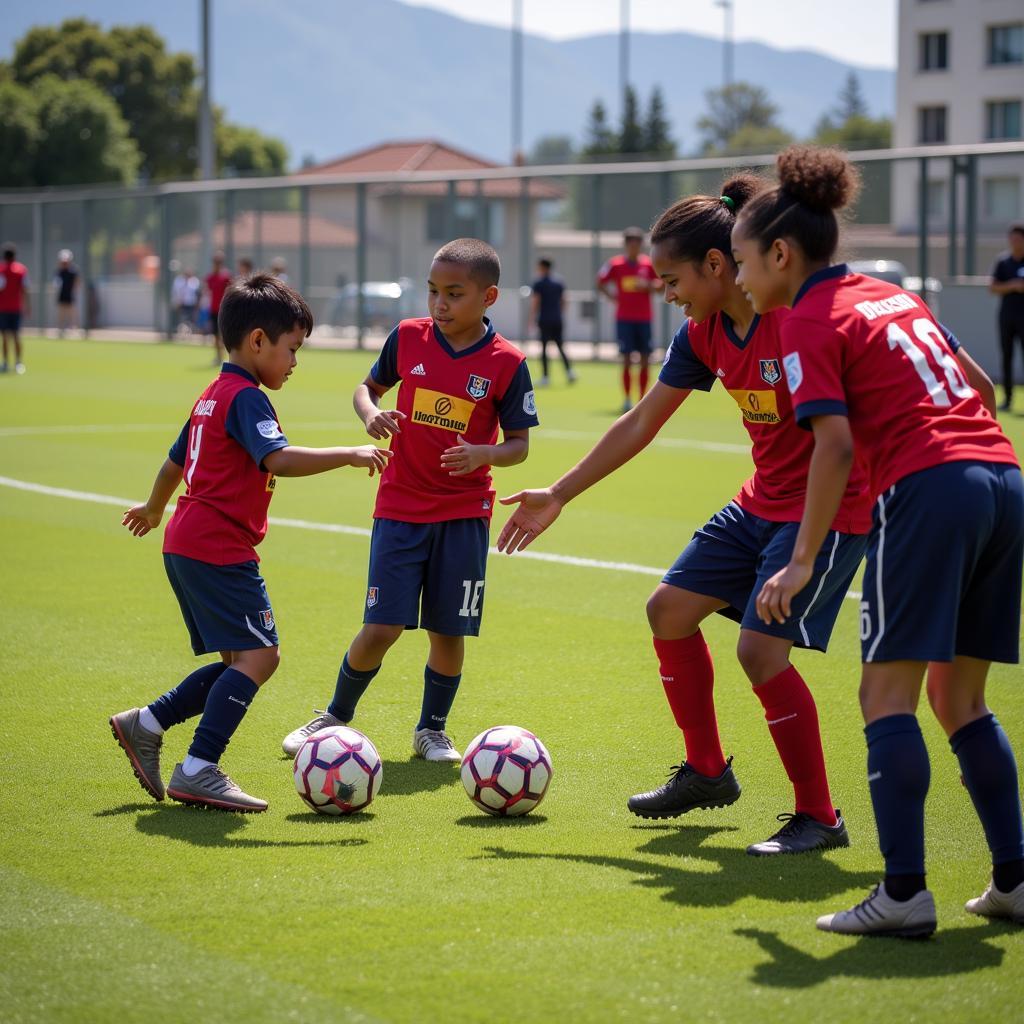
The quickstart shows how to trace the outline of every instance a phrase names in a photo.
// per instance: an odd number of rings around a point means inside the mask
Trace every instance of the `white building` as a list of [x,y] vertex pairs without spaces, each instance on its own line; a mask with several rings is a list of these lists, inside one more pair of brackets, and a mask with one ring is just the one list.
[[[893,146],[901,148],[930,144],[960,145],[1024,139],[1024,0],[899,0],[897,88]],[[1010,222],[1024,218],[1024,155],[982,158],[977,165],[978,228],[983,232],[1002,232]],[[913,230],[918,222],[918,165],[908,160],[894,169],[893,222],[898,230]],[[950,220],[951,165],[947,159],[929,160],[927,195],[928,222],[934,229],[946,229]],[[957,221],[962,225],[965,214],[965,166],[957,174]]]

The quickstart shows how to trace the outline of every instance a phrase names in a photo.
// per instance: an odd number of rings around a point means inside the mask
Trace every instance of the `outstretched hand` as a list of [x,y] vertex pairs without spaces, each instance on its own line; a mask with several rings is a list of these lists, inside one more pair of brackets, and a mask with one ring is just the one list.
[[371,478],[375,472],[383,473],[388,461],[394,454],[391,450],[378,448],[372,445],[364,445],[353,448],[351,465],[358,468],[367,468]]
[[396,410],[376,410],[365,422],[365,427],[369,435],[378,440],[385,440],[391,436],[401,433],[400,421],[407,418],[403,412]]
[[502,505],[519,504],[512,515],[502,528],[497,543],[498,550],[511,554],[523,550],[556,520],[562,509],[562,504],[551,492],[549,488],[539,490],[525,490],[499,500]]
[[756,599],[756,612],[760,620],[770,626],[773,622],[784,623],[790,617],[792,599],[803,590],[813,575],[813,566],[800,564],[792,562],[766,581]]
[[123,516],[122,523],[134,536],[141,537],[159,526],[162,518],[162,513],[155,513],[148,510],[147,505],[143,504],[134,506],[126,511]]
[[446,449],[441,456],[441,468],[447,470],[450,476],[465,476],[488,464],[489,446],[471,444],[460,434],[456,434],[457,445]]

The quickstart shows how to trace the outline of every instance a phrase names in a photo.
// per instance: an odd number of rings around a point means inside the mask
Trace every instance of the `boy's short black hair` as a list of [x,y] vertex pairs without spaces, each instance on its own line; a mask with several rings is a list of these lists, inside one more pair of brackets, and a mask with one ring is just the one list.
[[3,259],[8,262],[13,261],[16,255],[16,249],[14,243],[8,242],[3,244]]
[[297,291],[270,274],[258,273],[235,281],[226,291],[218,313],[218,325],[226,350],[231,351],[240,346],[244,338],[255,329],[262,329],[274,344],[283,333],[302,327],[306,338],[310,335],[314,321],[308,305]]
[[1024,223],[1018,223],[1010,226],[1007,234],[1019,234],[1024,235]]
[[455,264],[465,267],[470,278],[477,284],[484,288],[498,285],[500,275],[500,260],[494,248],[482,240],[473,238],[460,238],[449,242],[440,248],[434,256],[434,261]]
[[539,267],[540,266],[546,270],[551,270],[554,264],[551,258],[543,257],[538,260]]

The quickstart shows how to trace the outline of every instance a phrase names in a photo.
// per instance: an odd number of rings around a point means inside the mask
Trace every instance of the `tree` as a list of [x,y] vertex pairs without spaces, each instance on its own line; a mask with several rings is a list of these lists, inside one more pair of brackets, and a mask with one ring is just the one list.
[[573,139],[567,135],[550,135],[538,138],[531,149],[528,159],[528,163],[538,165],[556,165],[573,163],[577,159]]
[[644,133],[640,115],[639,102],[635,89],[631,86],[627,86],[624,93],[623,108],[621,126],[618,136],[617,152],[626,155],[638,155],[644,153]]
[[785,134],[776,121],[778,110],[763,88],[744,82],[737,82],[724,87],[708,90],[704,93],[709,112],[698,120],[697,128],[703,137],[703,150],[705,154],[712,155],[732,152],[733,138],[742,131],[741,139],[747,141],[758,137],[758,133],[766,133],[764,137],[780,137]]
[[84,81],[66,82],[53,75],[47,75],[35,81],[32,90],[38,105],[39,136],[34,156],[33,184],[46,186],[110,182],[130,183],[136,178],[140,157],[139,151],[115,103],[95,85]]
[[863,95],[859,79],[855,72],[850,71],[839,94],[838,103],[834,112],[836,121],[845,122],[856,117],[868,117],[868,107]]
[[216,144],[219,170],[229,175],[277,175],[285,173],[287,160],[287,149],[283,142],[263,135],[257,129],[227,124],[218,124],[216,134]]
[[585,130],[585,144],[582,153],[587,157],[608,155],[618,152],[618,139],[608,124],[606,110],[601,100],[595,100],[590,112],[587,126]]
[[816,124],[812,141],[822,145],[831,145],[850,150],[889,148],[892,138],[892,121],[887,118],[874,119],[869,116],[857,76],[850,72],[840,92],[837,103],[831,113],[824,114]]
[[652,91],[643,127],[643,152],[655,156],[670,158],[676,156],[676,145],[670,134],[670,127],[666,112],[664,99],[660,86],[655,86]]
[[38,115],[38,103],[31,91],[10,81],[0,80],[0,150],[4,155],[0,165],[0,187],[13,187],[28,186],[34,184],[34,165],[40,133]]

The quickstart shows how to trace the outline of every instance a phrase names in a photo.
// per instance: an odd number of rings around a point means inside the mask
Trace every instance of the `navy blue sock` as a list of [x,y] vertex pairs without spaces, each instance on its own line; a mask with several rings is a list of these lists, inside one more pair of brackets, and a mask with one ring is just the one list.
[[453,704],[461,679],[461,675],[449,676],[441,674],[431,669],[428,664],[424,671],[424,689],[420,720],[416,728],[444,731],[447,717]]
[[950,737],[950,745],[959,762],[963,780],[984,829],[994,865],[1020,861],[1024,856],[1024,830],[1015,757],[1007,736],[995,716],[990,714],[966,724]]
[[231,667],[226,667],[210,689],[205,708],[188,751],[189,755],[216,763],[220,758],[258,691],[258,686],[245,674]]
[[911,714],[896,714],[877,720],[864,728],[868,749],[868,778],[881,851],[884,858],[887,875],[923,876],[925,872],[924,861],[924,808],[930,780],[930,768],[927,750],[916,717]]
[[381,666],[365,671],[357,671],[350,666],[346,652],[339,670],[334,697],[326,711],[345,722],[351,721],[354,716],[357,704],[372,680],[378,673]]
[[159,723],[165,730],[203,712],[211,686],[227,667],[221,660],[202,666],[184,679],[174,688],[149,705],[149,709]]

